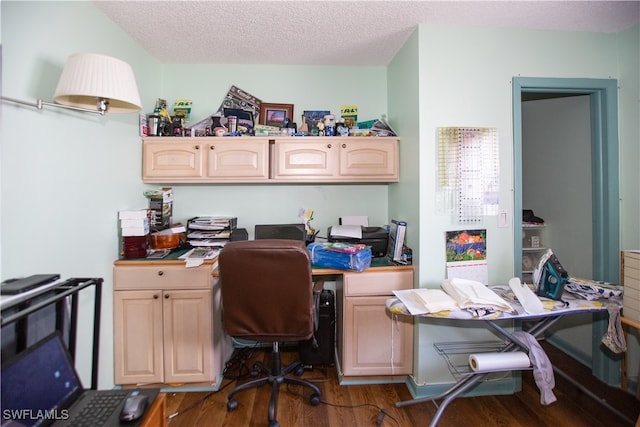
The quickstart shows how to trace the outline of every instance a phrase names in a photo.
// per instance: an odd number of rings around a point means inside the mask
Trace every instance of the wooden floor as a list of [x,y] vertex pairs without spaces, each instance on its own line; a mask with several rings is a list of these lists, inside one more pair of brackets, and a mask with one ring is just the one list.
[[[553,364],[579,380],[601,399],[615,408],[623,417],[618,416],[581,391],[559,375],[555,375],[557,402],[545,407],[540,404],[540,396],[531,371],[523,372],[523,390],[513,395],[461,398],[454,401],[447,407],[438,424],[439,427],[484,426],[582,426],[633,426],[640,412],[640,402],[632,394],[606,385],[594,378],[588,369],[548,344],[542,343]],[[395,402],[412,398],[405,384],[363,385],[339,386],[335,367],[306,371],[302,377],[315,382],[322,389],[322,400],[319,406],[311,406],[309,402],[310,390],[297,386],[281,385],[277,418],[282,427],[313,426],[376,426],[402,427],[427,426],[437,409],[431,401],[399,408],[395,408]],[[238,410],[227,412],[227,394],[236,385],[236,381],[225,379],[219,392],[169,393],[167,401],[167,413],[174,416],[169,420],[168,427],[217,426],[266,426],[270,387],[266,386],[237,393]],[[270,361],[269,351],[257,350],[250,356],[249,367],[256,360]],[[290,362],[297,356],[297,352],[283,352],[283,363]]]

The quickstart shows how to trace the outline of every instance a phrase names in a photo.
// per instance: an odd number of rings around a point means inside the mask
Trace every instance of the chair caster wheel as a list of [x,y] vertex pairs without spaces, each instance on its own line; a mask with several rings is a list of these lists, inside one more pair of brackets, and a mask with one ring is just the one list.
[[255,362],[250,373],[252,377],[258,377],[260,373],[260,368],[258,364],[256,363]]
[[320,397],[317,393],[313,393],[310,398],[310,402],[312,406],[316,406],[319,405],[320,401]]
[[269,426],[270,427],[280,427],[280,425],[278,421],[276,420],[272,420],[274,421],[270,421]]
[[302,376],[304,372],[304,367],[305,366],[301,365],[296,369],[294,374],[297,376]]
[[230,399],[227,403],[227,408],[228,412],[230,412],[238,408],[238,402],[234,399]]

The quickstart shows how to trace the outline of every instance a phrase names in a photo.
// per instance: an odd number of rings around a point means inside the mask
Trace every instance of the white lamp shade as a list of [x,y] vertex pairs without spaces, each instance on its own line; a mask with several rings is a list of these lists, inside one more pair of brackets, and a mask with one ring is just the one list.
[[108,103],[108,112],[114,112],[127,113],[141,110],[141,103],[133,70],[126,62],[105,55],[89,53],[78,53],[70,56],[63,70],[55,92],[54,101],[60,104],[91,109],[96,108],[99,99],[105,99]]

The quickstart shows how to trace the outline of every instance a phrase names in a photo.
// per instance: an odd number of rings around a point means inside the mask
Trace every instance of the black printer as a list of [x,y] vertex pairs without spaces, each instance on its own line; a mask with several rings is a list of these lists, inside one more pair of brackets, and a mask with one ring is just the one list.
[[336,226],[329,226],[327,235],[329,242],[339,242],[357,244],[364,244],[371,247],[372,257],[382,257],[386,256],[388,245],[388,234],[386,228],[369,226],[351,226],[340,225]]

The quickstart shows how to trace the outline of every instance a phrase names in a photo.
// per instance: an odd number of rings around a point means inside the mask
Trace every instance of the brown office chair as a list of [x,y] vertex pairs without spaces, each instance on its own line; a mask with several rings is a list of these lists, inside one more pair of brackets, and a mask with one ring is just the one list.
[[279,348],[280,343],[307,340],[313,337],[314,329],[313,293],[320,291],[321,282],[313,286],[309,253],[302,241],[268,239],[230,242],[225,245],[219,256],[219,266],[224,328],[230,336],[249,340],[272,343],[271,368],[259,361],[254,364],[254,373],[267,375],[236,386],[228,395],[227,409],[231,411],[237,408],[238,404],[234,397],[237,392],[266,384],[272,384],[272,389],[268,412],[269,426],[274,427],[280,426],[276,419],[278,390],[280,383],[296,384],[311,388],[313,392],[309,402],[314,406],[319,404],[321,393],[319,387],[310,382],[286,375],[292,372],[300,376],[304,370],[301,359],[282,369]]

